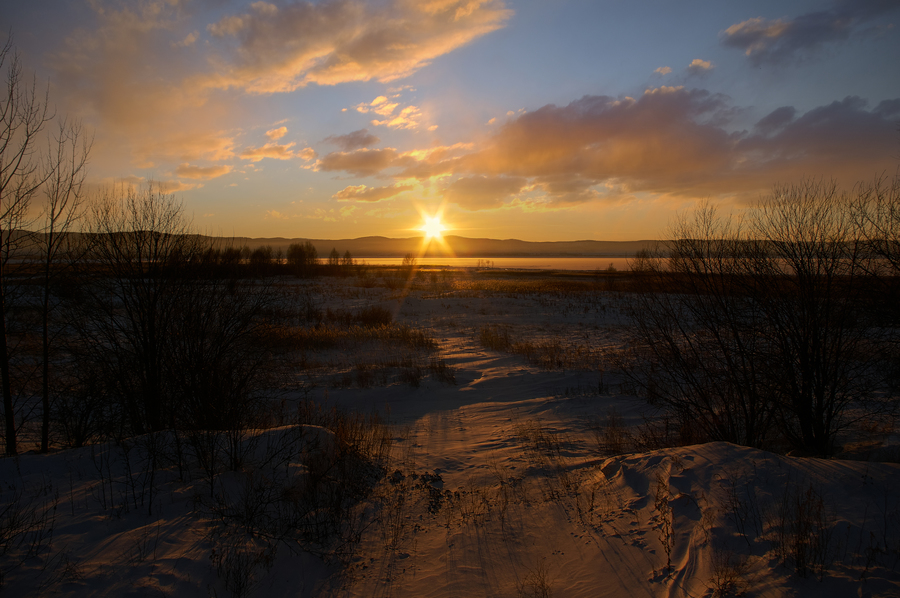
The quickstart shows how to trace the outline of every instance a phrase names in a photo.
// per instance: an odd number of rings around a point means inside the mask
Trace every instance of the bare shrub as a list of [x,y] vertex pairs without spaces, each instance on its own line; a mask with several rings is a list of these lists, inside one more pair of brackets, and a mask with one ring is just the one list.
[[210,554],[210,560],[215,568],[218,576],[223,583],[225,588],[235,598],[242,598],[249,595],[258,583],[257,572],[260,568],[270,569],[273,563],[273,555],[269,547],[265,546],[260,547],[251,540],[230,538],[223,541],[219,541]]
[[545,559],[543,559],[533,567],[528,569],[528,572],[522,580],[516,582],[517,593],[520,598],[552,598],[552,582]]
[[711,439],[701,435],[703,430],[697,430],[688,414],[683,412],[665,413],[659,417],[653,418],[645,417],[642,423],[637,427],[631,436],[634,450],[647,451],[679,446],[683,446],[705,442]]
[[517,436],[524,444],[525,451],[528,459],[534,467],[541,471],[543,478],[542,490],[547,498],[551,500],[556,500],[561,498],[565,495],[578,492],[578,479],[570,473],[570,463],[567,452],[571,445],[570,440],[555,430],[545,426],[536,420],[528,420],[515,426],[515,432]]
[[402,368],[399,375],[401,382],[415,388],[419,388],[422,379],[424,375],[423,369],[419,366],[415,364]]
[[798,185],[777,187],[772,195],[749,212],[746,220],[719,216],[711,206],[700,207],[692,221],[682,221],[673,230],[668,253],[658,253],[646,262],[641,280],[654,291],[631,295],[628,309],[635,329],[634,352],[624,371],[649,399],[684,414],[708,438],[758,447],[769,445],[780,435],[797,449],[824,456],[834,453],[837,434],[849,424],[848,410],[851,405],[864,406],[871,414],[886,406],[869,401],[874,390],[885,383],[880,354],[884,336],[871,323],[869,300],[871,252],[866,252],[859,228],[854,225],[848,196],[829,183],[810,180]]
[[323,319],[328,322],[337,324],[348,328],[354,325],[373,328],[376,327],[389,326],[393,321],[393,315],[390,310],[380,306],[368,306],[356,311],[336,310],[327,309],[323,315]]
[[713,598],[725,598],[731,596],[742,596],[750,587],[745,578],[748,568],[746,559],[714,543],[712,550],[711,560],[712,574],[706,586]]
[[424,330],[400,324],[393,324],[368,327],[353,325],[347,328],[325,325],[310,327],[269,327],[264,334],[268,342],[280,344],[294,349],[310,351],[356,347],[361,343],[377,341],[428,351],[436,350],[438,346],[434,338]]
[[752,550],[753,542],[763,534],[763,516],[754,486],[755,479],[745,480],[743,485],[739,484],[736,478],[726,478],[727,490],[725,502],[725,507],[734,526],[747,544],[748,549]]
[[447,364],[443,358],[436,358],[432,357],[430,360],[427,368],[433,377],[439,381],[449,385],[456,385],[456,380],[453,368]]
[[833,564],[836,556],[836,548],[833,536],[833,518],[819,489],[813,485],[789,484],[777,506],[774,530],[774,545],[776,554],[783,564],[792,566],[797,574],[804,578],[813,572],[821,581]]
[[602,455],[618,455],[630,451],[633,441],[633,434],[625,424],[623,419],[617,410],[611,408],[608,412],[604,420],[593,425],[592,428],[597,446]]
[[60,381],[54,392],[52,419],[61,430],[65,445],[71,447],[81,447],[92,443],[101,442],[111,438],[117,426],[118,418],[109,393],[109,386],[102,378],[103,372],[88,362],[83,362],[77,367],[68,368],[67,376]]
[[52,541],[58,498],[49,494],[49,486],[29,493],[21,485],[3,489],[0,495],[0,591],[11,574],[30,558],[44,555]]
[[481,326],[478,331],[478,340],[483,347],[498,351],[506,351],[524,356],[531,363],[541,368],[550,370],[557,369],[574,368],[593,369],[597,367],[599,360],[599,353],[586,346],[570,342],[564,342],[556,338],[538,341],[521,339],[517,340],[513,339],[509,326],[493,324]]
[[235,588],[249,587],[261,566],[269,567],[280,546],[292,552],[307,552],[326,558],[344,558],[351,554],[365,527],[370,525],[372,513],[361,504],[384,474],[390,447],[390,433],[376,417],[323,409],[320,405],[304,402],[298,410],[298,425],[262,433],[266,440],[257,437],[252,459],[248,459],[242,471],[221,475],[215,491],[208,497],[198,497],[199,510],[212,524],[212,539],[224,548],[218,553],[223,574]]
[[666,560],[665,571],[667,576],[672,572],[671,554],[674,547],[674,520],[672,508],[670,504],[670,496],[668,476],[659,471],[656,476],[656,481],[654,495],[654,504],[657,514],[657,534],[666,556]]
[[479,341],[482,346],[489,349],[499,351],[505,351],[509,350],[512,344],[511,340],[509,327],[500,325],[484,325],[479,330]]

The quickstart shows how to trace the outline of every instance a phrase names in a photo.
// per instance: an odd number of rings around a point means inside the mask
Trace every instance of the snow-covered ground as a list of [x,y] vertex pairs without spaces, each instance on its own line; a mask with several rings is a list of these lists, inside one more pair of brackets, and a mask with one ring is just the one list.
[[[333,309],[381,305],[393,311],[396,321],[428,329],[440,344],[439,355],[454,371],[455,385],[426,374],[417,387],[397,382],[360,388],[338,370],[374,356],[321,355],[307,376],[306,397],[358,413],[378,412],[389,427],[390,459],[375,466],[335,457],[344,436],[326,426],[288,425],[224,443],[223,454],[240,456],[240,471],[204,466],[203,439],[167,434],[134,439],[125,446],[105,445],[0,459],[0,566],[5,576],[0,595],[271,596],[900,596],[900,464],[794,458],[719,442],[608,456],[617,431],[636,429],[657,415],[651,407],[623,393],[603,356],[620,344],[623,321],[611,296],[391,290],[355,287],[353,279],[324,279],[308,285],[310,296]],[[485,325],[506,326],[513,338],[579,348],[597,365],[589,369],[546,369],[518,354],[488,350],[479,343],[478,330]],[[331,511],[341,517],[332,536],[295,531]],[[313,504],[301,497],[312,473],[323,477]]]

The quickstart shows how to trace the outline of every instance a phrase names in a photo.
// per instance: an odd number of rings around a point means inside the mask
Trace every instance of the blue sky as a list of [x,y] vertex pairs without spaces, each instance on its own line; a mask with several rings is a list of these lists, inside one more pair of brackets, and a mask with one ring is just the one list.
[[900,0],[793,2],[515,0],[326,0],[321,2],[196,0],[0,0],[15,46],[40,81],[48,81],[57,111],[82,120],[94,136],[90,175],[95,186],[157,183],[183,199],[197,229],[213,234],[321,238],[418,235],[423,215],[440,213],[447,227],[464,236],[543,240],[660,238],[671,221],[703,200],[737,211],[769,193],[775,184],[815,177],[833,178],[845,186],[896,170],[900,160]]

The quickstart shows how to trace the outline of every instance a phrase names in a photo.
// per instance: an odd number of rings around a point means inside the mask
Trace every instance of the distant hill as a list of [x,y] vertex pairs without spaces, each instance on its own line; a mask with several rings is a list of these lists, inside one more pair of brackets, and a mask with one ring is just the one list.
[[[275,249],[285,251],[291,244],[309,241],[315,246],[320,258],[327,257],[333,247],[341,254],[348,251],[356,258],[379,257],[402,257],[409,253],[423,257],[478,257],[487,258],[510,257],[631,257],[640,249],[657,247],[662,242],[653,240],[621,241],[600,241],[588,240],[553,242],[535,242],[512,239],[501,240],[484,238],[470,238],[452,235],[444,235],[445,245],[431,240],[426,250],[422,251],[423,237],[391,238],[376,236],[336,240],[297,238],[260,238],[240,237],[211,239],[240,247],[246,245],[252,248],[268,245]],[[25,231],[11,231],[12,238],[36,234]],[[74,240],[80,237],[82,233],[67,233]]]
[[444,240],[449,248],[448,252],[440,243],[432,241],[422,254],[423,237],[399,238],[389,238],[378,236],[332,240],[297,238],[291,239],[279,238],[258,238],[238,237],[229,240],[237,245],[247,245],[252,248],[268,245],[275,249],[286,250],[289,245],[309,241],[315,246],[320,257],[326,257],[334,247],[341,254],[348,250],[354,257],[401,257],[409,253],[431,257],[518,257],[538,256],[553,257],[630,257],[641,249],[655,247],[660,242],[651,240],[625,241],[597,241],[589,240],[554,242],[535,242],[512,239],[500,240],[484,238],[469,238],[445,234]]

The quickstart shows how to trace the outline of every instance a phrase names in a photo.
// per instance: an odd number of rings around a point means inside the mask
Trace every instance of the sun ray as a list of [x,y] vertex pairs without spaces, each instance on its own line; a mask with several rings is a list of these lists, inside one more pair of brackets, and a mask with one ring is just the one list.
[[435,238],[439,240],[442,239],[442,233],[446,228],[441,220],[441,215],[440,214],[433,216],[426,216],[424,219],[424,223],[420,229],[425,233],[426,239]]
[[452,256],[454,252],[444,237],[444,233],[453,229],[445,221],[443,216],[444,206],[440,206],[435,212],[427,211],[421,207],[417,207],[421,216],[421,225],[416,229],[423,233],[422,244],[419,252],[421,256],[425,256],[427,252],[436,255]]

